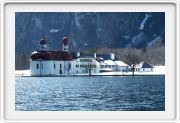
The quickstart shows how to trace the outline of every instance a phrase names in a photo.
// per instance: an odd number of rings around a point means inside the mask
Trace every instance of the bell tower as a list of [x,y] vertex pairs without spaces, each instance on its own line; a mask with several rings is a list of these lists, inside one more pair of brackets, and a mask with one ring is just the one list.
[[68,48],[69,39],[66,37],[65,37],[61,40],[63,40],[63,44],[62,49],[64,51],[68,51],[69,46]]
[[44,37],[40,40],[40,48],[42,51],[46,51],[47,49],[47,42]]

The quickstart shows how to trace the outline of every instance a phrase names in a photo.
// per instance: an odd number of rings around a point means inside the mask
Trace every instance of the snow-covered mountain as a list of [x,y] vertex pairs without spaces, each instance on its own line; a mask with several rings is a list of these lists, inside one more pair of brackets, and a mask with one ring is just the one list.
[[44,36],[48,39],[48,44],[49,49],[60,49],[62,43],[61,39],[65,36],[69,37],[70,41],[70,46],[71,50],[85,49],[92,48],[108,47],[113,48],[119,48],[126,47],[143,48],[147,47],[150,48],[154,46],[153,44],[160,45],[160,46],[165,44],[165,13],[161,12],[151,12],[147,13],[143,12],[120,12],[122,13],[114,12],[102,12],[98,13],[94,12],[85,12],[75,13],[71,12],[67,13],[57,13],[59,12],[53,13],[29,12],[17,12],[15,17],[16,35],[16,52],[31,52],[39,48],[39,40]]

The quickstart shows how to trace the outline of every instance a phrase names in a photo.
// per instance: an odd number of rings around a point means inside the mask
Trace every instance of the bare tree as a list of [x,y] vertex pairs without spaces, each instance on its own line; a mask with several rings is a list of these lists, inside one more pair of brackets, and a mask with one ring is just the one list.
[[68,76],[71,68],[71,63],[69,63],[68,66]]
[[91,76],[92,64],[90,62],[88,65],[89,76]]
[[134,77],[135,66],[140,63],[140,57],[137,55],[129,53],[129,54],[125,56],[125,61],[131,68],[131,70]]

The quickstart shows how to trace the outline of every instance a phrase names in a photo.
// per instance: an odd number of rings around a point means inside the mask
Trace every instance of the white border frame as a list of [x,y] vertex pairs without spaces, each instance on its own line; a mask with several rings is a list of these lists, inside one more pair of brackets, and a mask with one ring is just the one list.
[[[4,25],[5,13],[5,6],[8,4],[57,4],[83,4],[103,4],[101,3],[110,4],[172,4],[174,5],[176,10],[175,11],[175,25],[174,30],[176,34],[174,38],[175,38],[176,42],[175,43],[176,47],[174,47],[175,49],[175,57],[174,62],[177,62],[176,65],[177,68],[175,70],[176,77],[174,78],[176,82],[175,83],[176,86],[175,91],[176,91],[174,96],[176,96],[175,99],[176,100],[175,103],[177,109],[178,110],[174,109],[175,113],[175,117],[168,120],[166,119],[162,119],[154,120],[153,118],[152,121],[165,122],[169,122],[173,121],[176,122],[179,118],[179,105],[178,107],[179,99],[179,85],[178,81],[179,79],[178,75],[179,71],[179,53],[178,55],[179,49],[179,44],[178,39],[179,39],[178,35],[179,29],[176,27],[180,25],[178,25],[179,17],[178,13],[179,7],[178,3],[174,1],[145,1],[147,2],[139,1],[9,1],[7,2],[3,2],[1,6],[1,18],[3,18],[1,22],[1,27],[2,25],[1,32],[1,45],[0,43],[1,49],[1,60],[1,66],[2,68],[0,72],[1,72],[1,82],[2,80],[1,87],[1,96],[3,99],[1,98],[1,109],[2,109],[0,113],[4,121],[13,121],[11,122],[18,120],[18,122],[23,122],[28,120],[23,120],[13,119],[9,120],[9,119],[5,117],[7,113],[7,111],[5,107],[4,108],[5,104],[6,90],[5,81],[7,78],[5,69],[7,65],[4,64],[6,59],[5,55],[7,55],[6,49],[7,47],[5,42],[5,31],[6,29]],[[88,122],[92,121],[99,122],[120,122],[118,121],[125,122],[130,122],[134,121],[143,122],[150,120],[152,119],[149,119],[144,120],[140,119],[121,119],[115,120],[114,118],[109,120],[101,119],[96,120],[88,119],[84,119],[86,120],[80,119],[73,120],[69,119],[57,119],[52,121],[55,122],[59,122],[59,121],[63,122],[74,121],[79,122],[83,122],[88,121]],[[34,120],[30,119],[30,120],[35,121],[49,122],[51,120],[42,120],[44,119]],[[72,113],[68,112],[67,116],[68,115],[75,115]],[[67,112],[63,112],[64,115]],[[42,111],[41,114],[44,114]],[[11,50],[9,51],[14,51],[12,50]]]

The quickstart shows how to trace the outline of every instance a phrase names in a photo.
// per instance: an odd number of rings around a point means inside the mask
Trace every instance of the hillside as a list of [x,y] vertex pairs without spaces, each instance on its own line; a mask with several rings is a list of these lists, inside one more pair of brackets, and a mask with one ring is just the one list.
[[48,47],[52,50],[60,48],[61,44],[61,39],[66,35],[70,40],[70,49],[73,51],[77,51],[78,49],[85,50],[93,48],[101,48],[105,47],[112,48],[143,48],[147,47],[150,48],[154,45],[164,46],[165,42],[165,13],[161,12],[151,12],[147,13],[143,12],[123,12],[119,13],[115,12],[102,12],[98,13],[94,12],[85,12],[75,13],[71,12],[67,13],[55,13],[25,12],[16,12],[15,21],[15,31],[16,49],[16,53],[30,53],[35,50],[39,49],[39,41],[44,35],[48,41]]

